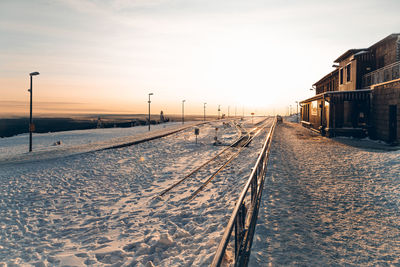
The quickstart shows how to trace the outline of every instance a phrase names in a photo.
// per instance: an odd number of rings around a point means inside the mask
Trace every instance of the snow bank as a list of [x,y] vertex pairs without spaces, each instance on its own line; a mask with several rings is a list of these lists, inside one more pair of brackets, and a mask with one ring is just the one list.
[[[28,153],[28,149],[29,139],[28,134],[24,134],[6,138],[0,138],[0,164],[11,162],[25,162],[35,160],[53,159],[56,157],[62,157],[79,153],[83,153],[131,142],[153,136],[161,135],[172,131],[201,123],[202,122],[188,122],[183,125],[180,123],[175,122],[155,125],[152,125],[150,133],[147,126],[140,126],[128,128],[106,128],[86,130],[80,130],[38,134],[33,134],[33,152]],[[61,145],[53,145],[59,141]]]

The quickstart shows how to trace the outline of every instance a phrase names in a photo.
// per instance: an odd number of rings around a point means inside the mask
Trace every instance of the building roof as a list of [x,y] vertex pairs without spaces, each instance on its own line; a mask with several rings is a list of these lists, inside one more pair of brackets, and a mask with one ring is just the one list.
[[338,69],[336,69],[326,75],[322,78],[313,84],[313,86],[315,86],[320,83],[324,81],[324,80],[337,74],[338,74]]
[[362,89],[360,90],[340,91],[332,91],[321,93],[305,100],[301,101],[300,100],[300,104],[303,104],[317,100],[323,99],[328,97],[332,98],[333,97],[343,100],[350,100],[359,99],[357,100],[365,99],[367,95],[371,93],[374,90],[370,89]]
[[338,63],[352,55],[356,54],[362,51],[368,50],[368,48],[364,48],[362,49],[350,49],[343,54],[334,61],[336,63]]
[[369,47],[369,49],[371,49],[379,45],[384,42],[389,40],[393,38],[398,38],[400,37],[400,33],[393,33],[389,35],[388,36],[381,40]]
[[366,52],[375,47],[386,41],[387,41],[393,38],[400,38],[400,33],[393,33],[391,34],[379,41],[368,48],[358,49],[350,49],[340,56],[333,62],[338,63],[346,58],[347,58],[352,55],[355,55],[363,51],[367,51]]

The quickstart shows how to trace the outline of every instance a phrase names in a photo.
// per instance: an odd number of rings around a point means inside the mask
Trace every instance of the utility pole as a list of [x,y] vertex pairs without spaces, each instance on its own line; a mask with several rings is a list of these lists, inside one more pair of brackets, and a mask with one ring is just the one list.
[[184,124],[184,106],[185,100],[182,100],[182,124]]
[[204,121],[206,121],[206,104],[208,103],[203,103],[204,113]]
[[150,123],[151,125],[150,116],[150,105],[151,101],[150,100],[150,96],[154,94],[153,93],[149,93],[148,96],[149,97],[148,104],[148,120],[149,124],[148,127],[148,131],[150,131]]
[[39,75],[41,73],[37,72],[34,72],[30,73],[30,89],[28,90],[30,93],[30,116],[29,133],[29,152],[32,152],[32,134],[34,130],[33,120],[32,115],[33,95],[33,76]]

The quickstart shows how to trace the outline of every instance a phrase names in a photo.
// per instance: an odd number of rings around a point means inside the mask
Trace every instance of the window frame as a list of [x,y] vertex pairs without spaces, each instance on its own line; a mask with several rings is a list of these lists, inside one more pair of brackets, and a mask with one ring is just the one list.
[[339,72],[340,76],[340,84],[343,84],[344,78],[343,80],[343,75],[344,71],[343,73],[343,68],[340,68],[340,74]]
[[351,63],[350,63],[346,65],[346,82],[351,82]]

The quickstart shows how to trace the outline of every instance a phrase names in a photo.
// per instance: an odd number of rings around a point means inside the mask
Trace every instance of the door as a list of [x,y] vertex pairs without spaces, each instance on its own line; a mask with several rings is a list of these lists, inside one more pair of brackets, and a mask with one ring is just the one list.
[[396,141],[397,137],[397,105],[389,105],[389,142],[393,142]]

